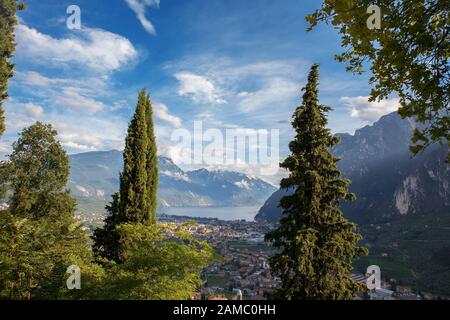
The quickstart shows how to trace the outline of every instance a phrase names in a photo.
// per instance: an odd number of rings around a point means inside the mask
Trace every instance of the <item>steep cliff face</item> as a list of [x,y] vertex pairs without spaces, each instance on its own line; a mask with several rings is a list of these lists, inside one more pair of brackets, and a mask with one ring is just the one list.
[[394,198],[395,208],[399,214],[403,215],[433,211],[439,208],[444,208],[450,205],[449,179],[450,175],[449,173],[450,167],[445,164],[445,150],[443,147],[441,151],[435,150],[419,163],[415,170],[405,177],[396,190],[394,194]]
[[416,209],[412,207],[412,204],[417,201],[417,200],[421,194],[424,194],[424,191],[420,189],[419,184],[418,178],[415,176],[409,176],[403,181],[403,185],[394,193],[395,206],[398,211],[401,215],[405,215],[409,213],[411,209],[413,210]]
[[[420,214],[433,214],[450,210],[450,194],[449,190],[450,174],[450,166],[445,163],[447,148],[443,146],[433,146],[421,155],[412,157],[408,149],[411,135],[415,125],[412,121],[402,119],[394,113],[383,117],[373,125],[357,130],[353,136],[346,134],[339,135],[341,139],[341,143],[333,149],[333,153],[342,159],[339,165],[345,176],[353,181],[349,189],[357,195],[358,201],[351,203],[343,203],[342,207],[345,214],[352,220],[360,224],[388,221],[401,216]],[[276,206],[286,191],[279,190],[270,197],[261,209],[256,219],[274,222],[278,220],[282,211]]]

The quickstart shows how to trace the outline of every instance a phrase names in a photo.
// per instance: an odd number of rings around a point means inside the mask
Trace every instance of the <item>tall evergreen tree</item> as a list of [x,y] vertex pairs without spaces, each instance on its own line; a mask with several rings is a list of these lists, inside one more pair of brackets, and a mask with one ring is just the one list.
[[68,179],[69,171],[68,156],[55,138],[57,133],[50,126],[38,122],[23,131],[19,139],[13,146],[13,150],[8,162],[2,162],[0,168],[0,184],[7,189],[10,196],[8,210],[0,212],[0,298],[25,299],[39,298],[56,299],[64,286],[65,272],[75,259],[89,260],[87,237],[74,218],[76,203],[68,191],[64,189]]
[[124,148],[124,168],[120,178],[120,191],[114,195],[111,204],[106,207],[108,214],[104,228],[96,230],[94,234],[94,252],[97,256],[116,261],[121,261],[119,246],[120,238],[116,230],[116,226],[125,223],[151,225],[156,223],[156,215],[158,176],[157,151],[150,98],[146,91],[142,90],[139,94],[136,111],[129,126]]
[[147,111],[148,96],[145,90],[142,90],[139,95],[136,111],[128,129],[128,134],[125,141],[124,158],[124,167],[120,183],[120,200],[119,213],[121,222],[134,223],[147,223],[148,199],[147,187],[148,179],[147,169],[148,139],[146,109]]
[[152,224],[156,223],[157,196],[158,184],[158,166],[157,147],[156,138],[154,133],[153,112],[150,97],[147,97],[146,104],[146,113],[147,135],[148,142],[147,159],[147,164],[146,168],[147,174],[147,190],[148,212],[146,218],[145,218],[147,222]]
[[8,86],[8,81],[13,75],[13,71],[14,65],[10,61],[15,50],[15,41],[14,30],[17,23],[16,12],[17,10],[21,10],[25,8],[25,4],[20,3],[16,0],[0,0],[0,135],[2,135],[5,129],[4,118],[4,110],[2,106],[3,102],[8,96],[7,92]]
[[331,109],[318,103],[318,65],[314,65],[310,72],[302,103],[295,112],[292,124],[296,133],[295,139],[289,144],[291,153],[280,166],[289,171],[289,176],[281,181],[281,188],[294,190],[294,193],[281,199],[280,204],[284,211],[279,227],[266,235],[266,240],[282,251],[270,258],[270,266],[273,274],[280,277],[282,281],[282,288],[274,295],[278,299],[352,299],[359,288],[358,283],[351,279],[352,261],[357,256],[366,253],[366,249],[357,246],[362,237],[356,232],[356,226],[345,218],[340,209],[340,200],[354,200],[355,195],[348,192],[349,180],[342,178],[337,166],[339,159],[333,156],[328,150],[339,142],[338,137],[332,136],[327,126],[326,113]]

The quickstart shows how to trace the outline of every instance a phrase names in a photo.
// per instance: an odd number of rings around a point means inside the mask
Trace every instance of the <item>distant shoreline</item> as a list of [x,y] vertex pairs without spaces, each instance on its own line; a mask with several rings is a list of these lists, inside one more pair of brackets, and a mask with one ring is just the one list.
[[216,219],[226,221],[243,221],[252,222],[256,216],[261,206],[257,205],[258,206],[243,206],[231,207],[227,206],[201,207],[178,207],[162,208],[157,211],[158,215],[162,215],[183,217],[187,217],[199,219]]

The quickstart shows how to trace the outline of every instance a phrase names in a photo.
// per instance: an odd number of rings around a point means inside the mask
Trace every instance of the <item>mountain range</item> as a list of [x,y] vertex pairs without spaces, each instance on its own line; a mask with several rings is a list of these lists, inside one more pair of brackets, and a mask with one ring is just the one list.
[[[420,214],[439,214],[445,212],[450,212],[450,166],[445,162],[448,151],[447,147],[436,145],[431,147],[423,153],[413,157],[409,150],[410,139],[415,126],[413,121],[401,119],[397,112],[385,116],[372,125],[357,130],[354,135],[340,134],[341,142],[333,148],[332,152],[341,159],[339,166],[344,176],[352,180],[349,190],[357,195],[357,201],[342,204],[344,214],[350,219],[360,225],[394,220],[399,217]],[[273,222],[277,222],[282,213],[278,205],[280,199],[290,191],[286,190],[277,190],[266,202],[255,219]]]
[[[159,156],[159,182],[158,199],[161,207],[198,207],[221,206],[244,206],[261,205],[276,189],[273,185],[256,177],[237,172],[230,171],[201,169],[193,171],[184,171],[169,158]],[[100,213],[104,211],[104,207],[111,195],[119,189],[119,173],[123,168],[122,152],[114,150],[103,152],[92,152],[69,155],[71,171],[68,187],[77,200],[79,213]]]

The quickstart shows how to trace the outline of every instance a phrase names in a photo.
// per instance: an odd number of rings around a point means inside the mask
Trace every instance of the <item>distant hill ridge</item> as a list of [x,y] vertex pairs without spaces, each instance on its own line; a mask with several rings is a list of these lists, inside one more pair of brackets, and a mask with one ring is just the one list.
[[[260,205],[276,190],[274,186],[264,180],[238,172],[201,169],[193,171],[184,171],[180,168],[169,158],[160,155],[159,160],[159,190],[158,195],[160,206],[167,207],[229,206]],[[96,213],[101,212],[112,194],[118,190],[119,184],[119,174],[123,165],[122,152],[115,150],[83,153],[69,156],[71,168],[71,172],[68,185],[78,202],[80,213]]]

